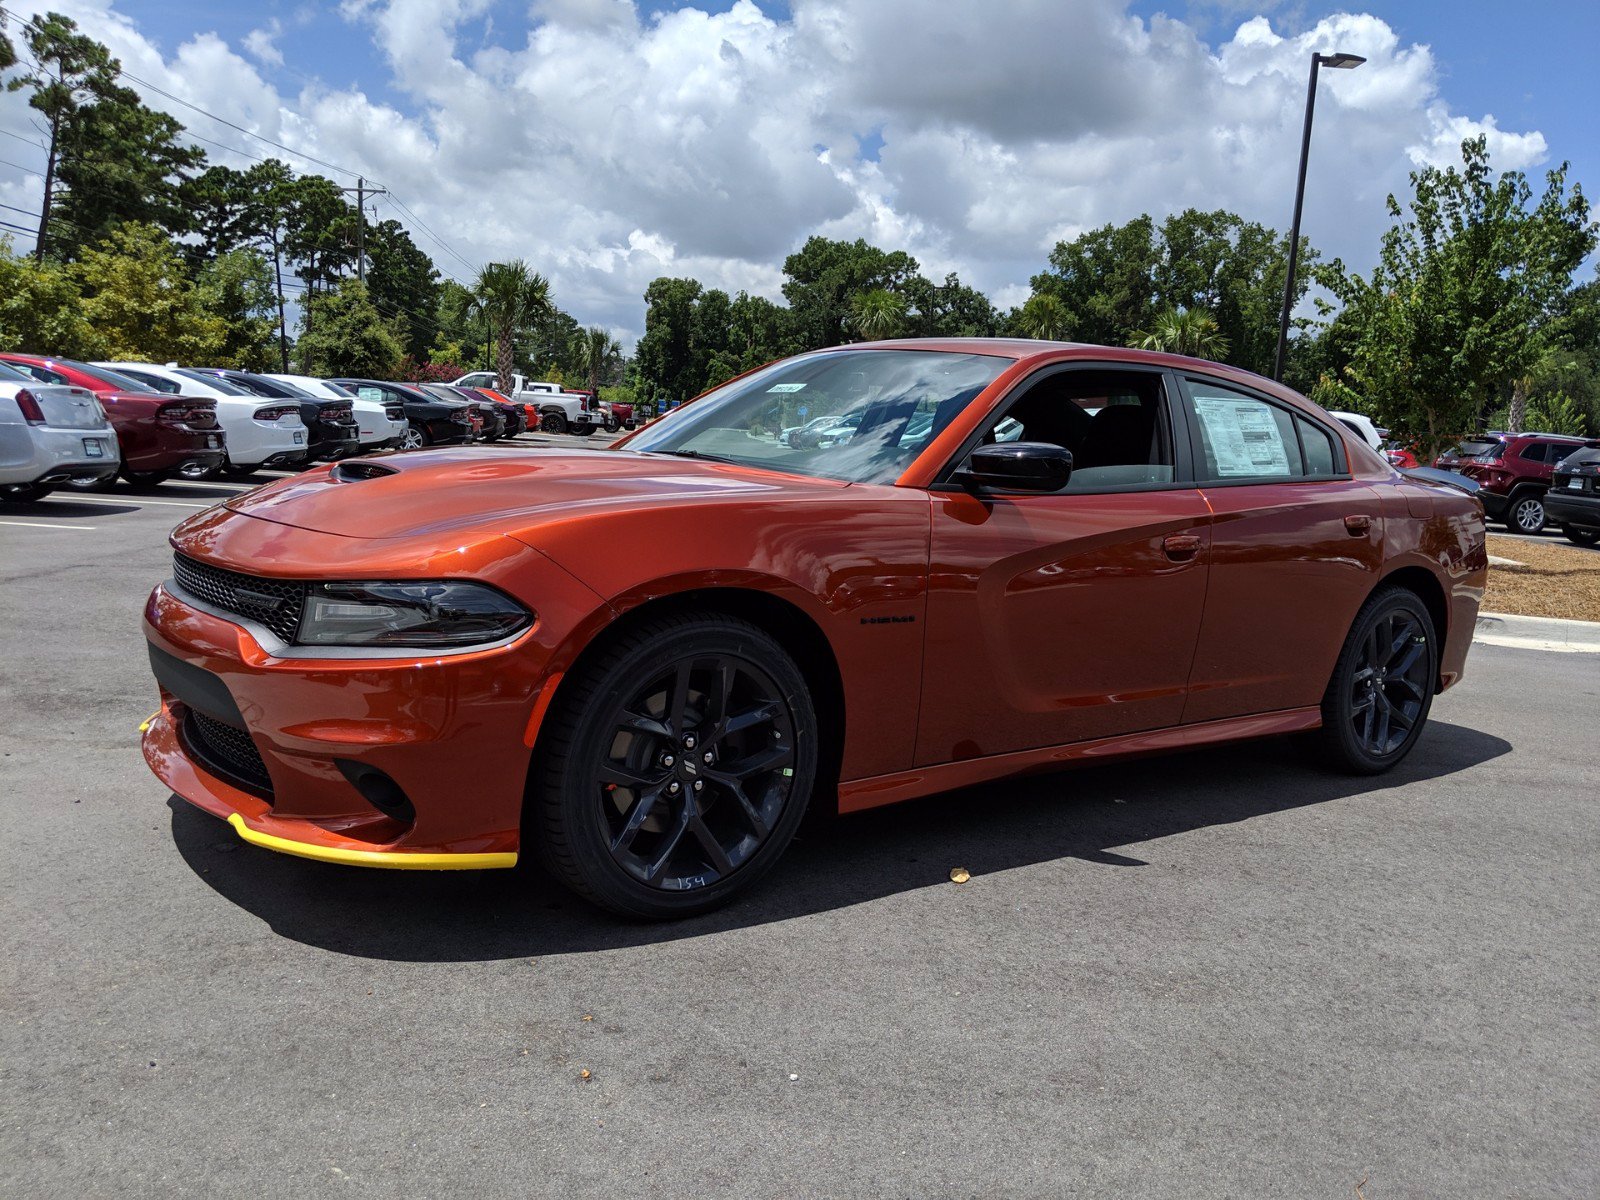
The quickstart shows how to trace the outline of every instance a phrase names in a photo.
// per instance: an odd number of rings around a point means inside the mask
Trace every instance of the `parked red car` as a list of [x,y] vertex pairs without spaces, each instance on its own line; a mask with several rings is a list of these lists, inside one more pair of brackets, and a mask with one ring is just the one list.
[[[1012,340],[950,339],[865,344],[801,355],[733,380],[602,452],[448,449],[322,467],[233,498],[178,527],[171,577],[149,596],[144,626],[161,702],[143,741],[147,763],[168,787],[263,848],[327,861],[385,867],[508,868],[527,850],[578,892],[621,914],[658,919],[706,910],[747,888],[780,857],[809,804],[849,812],[1019,774],[1272,734],[1311,731],[1338,768],[1374,774],[1401,762],[1421,734],[1434,694],[1461,678],[1488,569],[1482,508],[1459,488],[1404,477],[1312,403],[1274,382],[1221,364],[1132,350]],[[849,437],[798,449],[775,438],[803,410],[857,417]]]
[[[121,476],[132,485],[155,486],[178,472],[199,475],[221,464],[225,456],[225,434],[217,420],[214,400],[176,397],[155,391],[114,371],[68,359],[5,352],[0,359],[44,382],[73,385],[93,391],[104,408],[117,435],[122,459]],[[68,486],[95,487],[99,481],[89,480]]]
[[1586,443],[1582,438],[1539,433],[1490,433],[1465,440],[1438,457],[1433,465],[1438,468],[1451,470],[1475,479],[1481,487],[1477,494],[1489,518],[1502,523],[1513,532],[1532,534],[1542,533],[1547,521],[1544,499],[1549,488],[1555,464]]

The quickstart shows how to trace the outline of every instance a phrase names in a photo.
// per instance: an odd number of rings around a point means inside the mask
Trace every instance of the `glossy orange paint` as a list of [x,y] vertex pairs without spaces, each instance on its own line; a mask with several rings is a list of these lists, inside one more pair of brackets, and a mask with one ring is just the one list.
[[[532,627],[503,647],[446,656],[315,659],[274,652],[258,632],[163,585],[150,596],[144,627],[152,645],[219,678],[240,707],[274,784],[270,803],[210,775],[188,755],[174,725],[184,703],[169,693],[145,737],[146,760],[172,790],[220,817],[237,812],[250,828],[310,844],[432,854],[518,850],[523,793],[544,718],[587,647],[642,608],[673,599],[707,608],[732,604],[781,630],[820,687],[818,702],[843,732],[836,803],[846,811],[1053,766],[1311,727],[1338,648],[1364,598],[1396,571],[1435,591],[1444,622],[1440,685],[1459,679],[1486,573],[1482,513],[1468,496],[1406,481],[1336,424],[1349,479],[980,499],[939,481],[956,453],[1015,388],[1045,366],[1070,362],[1114,363],[1185,372],[1260,391],[1316,417],[1320,411],[1292,392],[1243,372],[1158,354],[1051,343],[954,339],[882,345],[1006,356],[1015,361],[890,484],[849,484],[742,466],[632,452],[627,437],[610,450],[488,452],[444,449],[384,459],[392,473],[349,483],[328,466],[244,494],[179,526],[171,541],[182,554],[222,569],[297,581],[466,578],[493,584],[538,614]],[[374,764],[395,779],[415,803],[414,823],[383,817],[345,780],[334,759]],[[1359,537],[1344,518],[1369,518]]]

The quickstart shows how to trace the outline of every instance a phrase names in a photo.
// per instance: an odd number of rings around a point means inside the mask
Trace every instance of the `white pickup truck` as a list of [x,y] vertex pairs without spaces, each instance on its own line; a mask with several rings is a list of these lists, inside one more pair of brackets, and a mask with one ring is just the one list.
[[[565,392],[559,384],[543,381],[531,381],[521,374],[513,374],[513,392],[508,398],[515,403],[535,406],[538,415],[538,427],[545,433],[570,433],[580,436],[589,436],[598,427],[607,425],[605,411],[592,408],[588,394]],[[497,374],[488,370],[466,374],[452,382],[456,386],[497,389]]]

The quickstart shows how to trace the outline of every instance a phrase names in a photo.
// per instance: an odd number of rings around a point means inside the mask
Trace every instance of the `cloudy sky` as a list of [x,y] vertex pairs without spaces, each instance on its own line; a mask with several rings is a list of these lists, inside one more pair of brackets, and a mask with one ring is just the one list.
[[[630,344],[642,327],[644,286],[661,273],[779,297],[782,258],[814,232],[911,250],[930,275],[954,269],[1004,306],[1020,302],[1055,241],[1100,224],[1192,206],[1228,208],[1281,228],[1288,223],[1309,53],[1339,49],[1367,56],[1366,67],[1322,75],[1304,229],[1320,248],[1360,267],[1371,264],[1384,223],[1383,200],[1420,163],[1452,161],[1461,138],[1486,132],[1497,165],[1538,171],[1570,158],[1577,179],[1600,189],[1600,95],[1590,59],[1600,34],[1600,5],[1584,0],[1507,5],[1497,0],[1379,0],[1347,10],[1315,0],[987,0],[704,0],[699,5],[596,0],[255,0],[49,0],[113,49],[150,104],[175,113],[217,161],[240,165],[271,154],[352,185],[357,172],[390,188],[375,215],[400,218],[446,274],[465,279],[486,260],[522,255],[551,279],[558,302],[582,322],[608,325]],[[23,226],[39,208],[43,153],[23,95],[0,97],[0,201]],[[153,87],[310,157],[298,159],[158,93]]]

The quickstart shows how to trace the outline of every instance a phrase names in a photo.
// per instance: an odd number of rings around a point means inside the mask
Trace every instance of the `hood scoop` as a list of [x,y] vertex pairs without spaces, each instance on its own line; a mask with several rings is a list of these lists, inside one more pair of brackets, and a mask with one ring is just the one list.
[[340,461],[329,473],[336,482],[351,483],[399,474],[397,470],[373,461],[359,460]]

